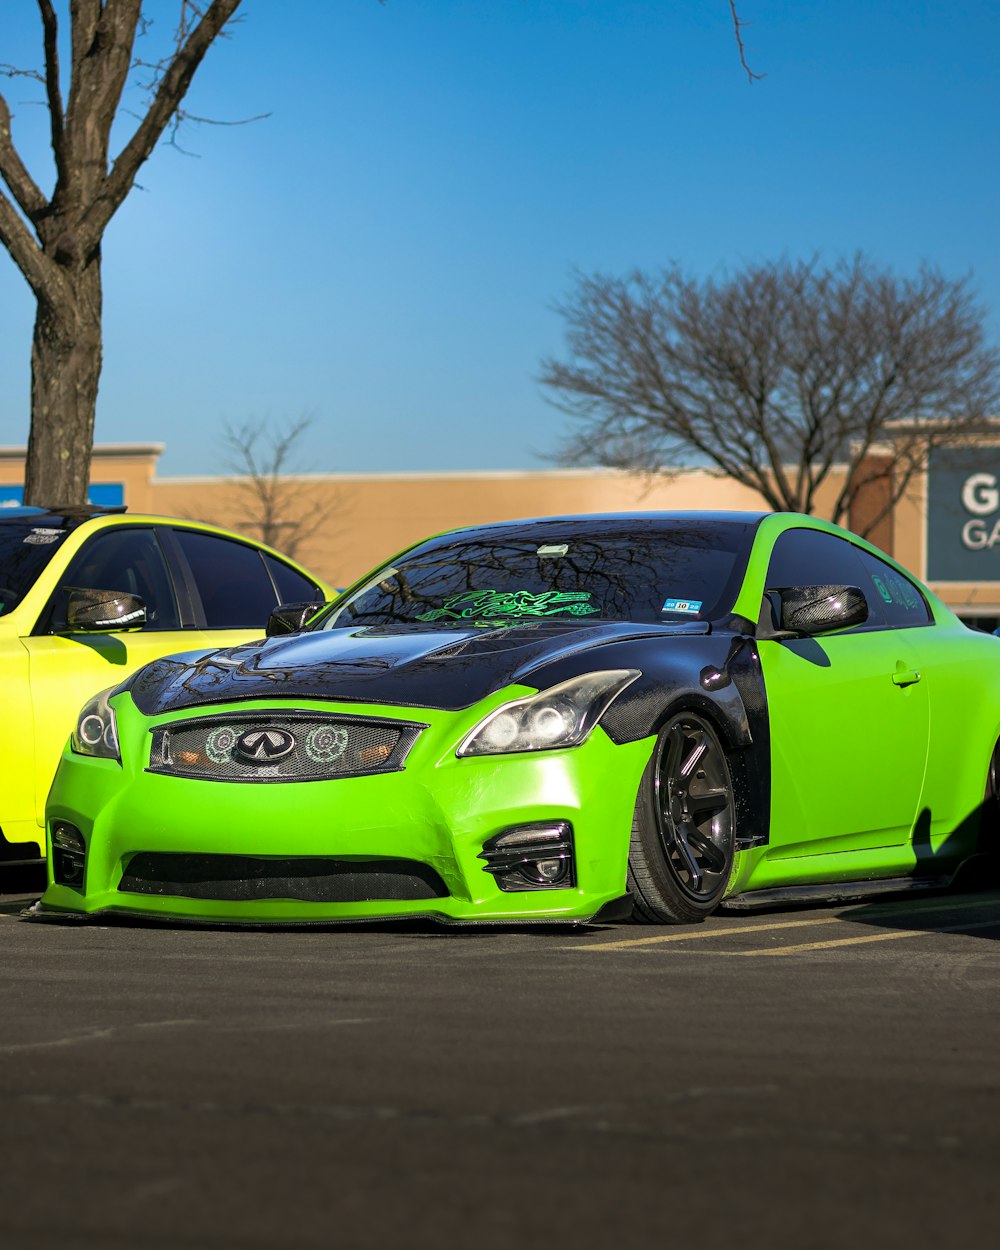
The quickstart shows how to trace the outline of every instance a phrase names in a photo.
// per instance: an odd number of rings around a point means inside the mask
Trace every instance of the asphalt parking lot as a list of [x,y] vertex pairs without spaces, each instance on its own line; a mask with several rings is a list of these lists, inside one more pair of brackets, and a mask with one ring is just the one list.
[[30,889],[0,898],[3,996],[1,1230],[7,1245],[85,1247],[561,1247],[648,1244],[840,1247],[853,1241],[885,1247],[975,1243],[996,1239],[1000,1125],[1000,889],[847,906],[719,915],[700,927],[663,930],[635,927],[451,930],[422,925],[267,931],[27,924],[15,917]]

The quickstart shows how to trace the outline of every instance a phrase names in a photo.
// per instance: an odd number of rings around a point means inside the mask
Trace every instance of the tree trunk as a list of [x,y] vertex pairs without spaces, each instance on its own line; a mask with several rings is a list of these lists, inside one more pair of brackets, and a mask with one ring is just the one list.
[[102,293],[99,249],[83,266],[64,268],[64,298],[53,300],[39,297],[32,344],[31,425],[26,470],[25,503],[49,507],[79,506],[86,504],[98,385],[102,362]]

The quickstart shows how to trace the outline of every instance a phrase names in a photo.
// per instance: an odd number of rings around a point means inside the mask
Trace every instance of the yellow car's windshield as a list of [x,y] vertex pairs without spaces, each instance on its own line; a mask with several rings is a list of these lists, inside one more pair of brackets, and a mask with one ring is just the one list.
[[66,528],[58,528],[43,524],[48,519],[44,515],[37,517],[4,518],[0,512],[0,614],[10,613],[16,607],[38,578],[70,531]]

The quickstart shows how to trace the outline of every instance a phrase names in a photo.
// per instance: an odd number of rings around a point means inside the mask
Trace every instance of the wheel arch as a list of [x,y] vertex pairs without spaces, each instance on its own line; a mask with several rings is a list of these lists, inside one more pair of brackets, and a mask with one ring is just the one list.
[[762,746],[752,737],[747,727],[734,724],[733,720],[719,704],[704,694],[679,690],[662,707],[651,729],[657,737],[672,718],[684,712],[691,712],[705,719],[716,733],[725,753],[733,788],[736,826],[735,842],[737,852],[764,845],[768,842],[770,823],[770,776],[769,759],[761,757]]
[[766,691],[755,642],[747,635],[723,630],[710,634],[622,640],[548,666],[532,679],[550,685],[598,667],[638,669],[642,675],[619,695],[601,717],[600,726],[617,745],[657,735],[669,716],[687,708],[710,721],[730,757],[737,803],[738,832],[737,843],[740,850],[766,844],[769,838],[771,781],[769,716]]

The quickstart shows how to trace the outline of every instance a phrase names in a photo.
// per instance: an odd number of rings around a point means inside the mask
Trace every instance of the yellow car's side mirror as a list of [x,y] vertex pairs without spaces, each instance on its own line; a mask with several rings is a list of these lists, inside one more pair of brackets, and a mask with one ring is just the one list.
[[142,598],[134,594],[109,590],[69,588],[66,615],[66,629],[71,632],[105,632],[140,628],[146,623],[147,617],[145,604]]

